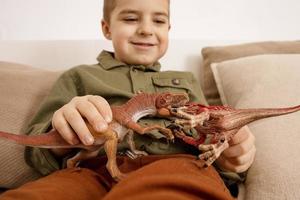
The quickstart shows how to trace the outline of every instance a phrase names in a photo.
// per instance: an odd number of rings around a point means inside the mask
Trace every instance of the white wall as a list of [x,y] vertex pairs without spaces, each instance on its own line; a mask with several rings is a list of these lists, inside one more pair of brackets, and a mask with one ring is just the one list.
[[[171,39],[178,39],[225,40],[291,40],[300,38],[300,0],[194,0],[171,0],[171,16],[172,28],[170,34]],[[0,0],[0,40],[44,40],[87,39],[103,39],[99,26],[102,13],[102,0]]]

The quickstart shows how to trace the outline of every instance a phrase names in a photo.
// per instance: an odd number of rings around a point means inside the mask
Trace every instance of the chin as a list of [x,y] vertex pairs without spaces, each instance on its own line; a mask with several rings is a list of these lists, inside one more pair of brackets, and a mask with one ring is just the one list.
[[140,58],[134,60],[133,63],[146,66],[151,66],[158,60],[151,58],[152,59],[142,58],[140,57]]
[[152,66],[155,62],[136,62],[136,64],[141,65],[148,67],[148,66]]

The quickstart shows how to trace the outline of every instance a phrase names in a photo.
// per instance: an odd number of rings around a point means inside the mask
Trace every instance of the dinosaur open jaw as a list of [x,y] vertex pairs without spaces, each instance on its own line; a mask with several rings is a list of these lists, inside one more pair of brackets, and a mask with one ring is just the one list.
[[172,94],[172,97],[170,103],[171,107],[176,107],[174,108],[180,107],[185,105],[189,102],[189,98],[187,94],[183,93],[179,93],[177,94]]
[[157,98],[156,102],[156,106],[157,108],[161,108],[165,107],[166,108],[170,108],[172,107],[177,108],[183,106],[188,103],[189,99],[188,95],[185,93],[163,93]]

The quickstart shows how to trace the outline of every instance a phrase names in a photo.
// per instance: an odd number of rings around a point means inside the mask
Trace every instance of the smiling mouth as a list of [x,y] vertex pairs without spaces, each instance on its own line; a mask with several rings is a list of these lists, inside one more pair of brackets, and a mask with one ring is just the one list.
[[135,42],[131,42],[133,45],[143,47],[151,47],[156,45],[152,43]]

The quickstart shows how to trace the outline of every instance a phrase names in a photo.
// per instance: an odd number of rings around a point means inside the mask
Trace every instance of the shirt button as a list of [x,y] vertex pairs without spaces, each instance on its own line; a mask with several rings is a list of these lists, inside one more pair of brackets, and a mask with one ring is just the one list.
[[172,79],[172,84],[175,85],[179,85],[180,84],[180,80],[176,78]]
[[140,89],[136,91],[136,94],[139,94],[144,93],[143,90]]

